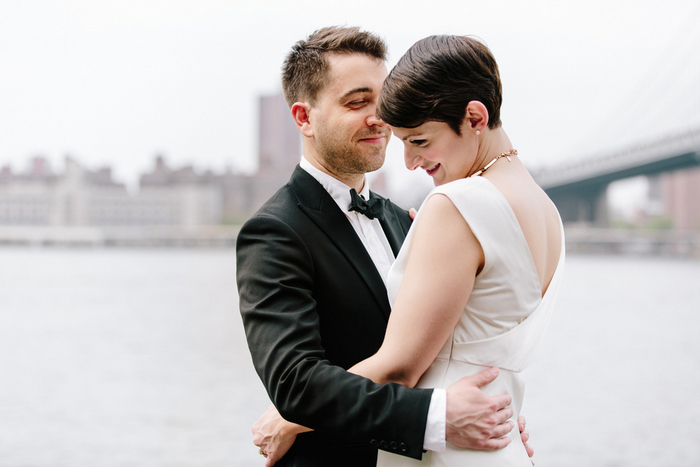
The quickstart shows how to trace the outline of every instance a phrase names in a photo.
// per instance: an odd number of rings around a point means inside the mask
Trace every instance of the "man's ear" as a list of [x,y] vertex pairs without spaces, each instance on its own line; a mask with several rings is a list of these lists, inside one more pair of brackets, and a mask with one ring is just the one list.
[[474,100],[469,102],[466,108],[465,119],[463,126],[465,131],[471,131],[478,132],[477,134],[483,133],[483,132],[488,125],[489,117],[488,111],[482,102]]
[[296,124],[303,136],[308,137],[313,137],[313,130],[311,127],[310,118],[310,114],[311,106],[306,102],[295,102],[291,107],[291,113],[294,120]]

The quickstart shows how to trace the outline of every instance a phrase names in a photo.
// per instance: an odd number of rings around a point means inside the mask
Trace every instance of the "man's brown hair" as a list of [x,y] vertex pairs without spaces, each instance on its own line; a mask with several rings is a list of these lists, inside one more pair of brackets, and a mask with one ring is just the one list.
[[306,40],[301,40],[295,44],[285,60],[282,70],[282,82],[285,99],[290,107],[296,102],[303,100],[309,100],[312,104],[328,80],[328,63],[326,57],[328,53],[361,53],[385,62],[387,53],[387,47],[383,40],[370,32],[362,31],[357,27],[343,27],[333,26],[320,29],[311,34]]

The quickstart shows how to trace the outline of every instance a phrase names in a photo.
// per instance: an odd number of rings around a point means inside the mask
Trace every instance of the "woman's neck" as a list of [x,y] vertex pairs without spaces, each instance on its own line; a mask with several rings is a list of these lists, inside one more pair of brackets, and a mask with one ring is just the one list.
[[486,130],[482,135],[477,152],[477,154],[471,174],[481,169],[496,157],[513,149],[512,143],[501,126],[500,128]]

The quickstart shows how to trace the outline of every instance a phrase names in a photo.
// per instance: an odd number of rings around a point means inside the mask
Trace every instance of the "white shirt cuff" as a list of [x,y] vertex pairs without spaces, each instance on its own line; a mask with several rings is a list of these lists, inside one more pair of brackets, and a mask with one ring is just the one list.
[[446,447],[445,433],[446,421],[446,389],[433,389],[433,391],[429,407],[423,447],[426,450],[441,452],[445,451]]

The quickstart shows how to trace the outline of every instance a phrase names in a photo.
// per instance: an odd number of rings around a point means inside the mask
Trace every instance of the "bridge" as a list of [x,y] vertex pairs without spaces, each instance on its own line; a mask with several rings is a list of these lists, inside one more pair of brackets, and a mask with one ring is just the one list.
[[608,224],[606,191],[609,184],[615,181],[642,175],[651,176],[666,172],[700,165],[700,127],[693,130],[669,136],[647,143],[633,145],[621,150],[582,159],[578,163],[547,168],[533,174],[534,178],[547,193],[557,206],[564,222],[581,222],[591,225],[603,227]]

